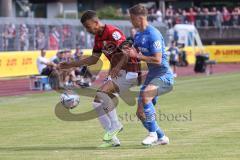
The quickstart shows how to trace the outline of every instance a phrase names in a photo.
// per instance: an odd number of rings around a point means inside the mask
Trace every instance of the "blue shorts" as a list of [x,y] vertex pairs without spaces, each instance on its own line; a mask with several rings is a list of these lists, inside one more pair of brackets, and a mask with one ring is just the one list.
[[157,95],[155,96],[159,96],[169,92],[173,89],[173,84],[171,83],[169,83],[159,78],[154,78],[150,80],[146,79],[146,80],[142,87],[141,86],[141,91],[142,91],[150,84],[158,87],[157,91]]

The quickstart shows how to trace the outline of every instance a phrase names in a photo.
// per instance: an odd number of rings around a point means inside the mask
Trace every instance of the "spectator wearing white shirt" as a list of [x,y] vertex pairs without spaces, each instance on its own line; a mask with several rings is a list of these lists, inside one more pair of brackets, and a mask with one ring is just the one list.
[[157,10],[156,12],[157,20],[158,22],[162,23],[162,14],[161,10]]
[[41,54],[37,59],[37,65],[39,73],[39,74],[44,75],[45,75],[49,76],[51,73],[53,69],[56,65],[48,60],[49,59],[45,58],[46,54],[46,51],[43,49],[41,49]]

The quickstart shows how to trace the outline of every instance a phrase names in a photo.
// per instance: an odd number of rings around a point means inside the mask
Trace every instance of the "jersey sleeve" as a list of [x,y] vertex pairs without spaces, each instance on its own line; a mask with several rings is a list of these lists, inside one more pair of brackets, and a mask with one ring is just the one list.
[[121,32],[123,31],[121,31],[117,28],[115,28],[110,31],[109,32],[109,36],[111,36],[112,41],[114,41],[117,46],[121,45],[126,39],[125,35]]
[[164,49],[164,41],[160,33],[153,33],[155,34],[151,34],[149,44],[150,42],[149,47],[149,49],[151,54],[162,53]]

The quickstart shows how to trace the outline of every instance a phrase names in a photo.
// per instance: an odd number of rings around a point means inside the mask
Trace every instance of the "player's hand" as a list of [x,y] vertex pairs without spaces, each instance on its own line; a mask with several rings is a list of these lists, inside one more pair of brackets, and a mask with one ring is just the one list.
[[138,105],[137,111],[136,114],[138,118],[142,121],[144,121],[146,118],[143,108],[143,106],[142,105]]
[[119,74],[120,70],[118,67],[115,67],[111,69],[109,73],[109,76],[110,74],[111,78],[115,78],[119,76],[120,76],[120,72]]
[[139,54],[135,48],[136,47],[125,47],[121,50],[130,57],[135,58],[137,58]]
[[74,67],[71,63],[65,62],[61,62],[58,66],[59,69],[69,69],[73,67]]

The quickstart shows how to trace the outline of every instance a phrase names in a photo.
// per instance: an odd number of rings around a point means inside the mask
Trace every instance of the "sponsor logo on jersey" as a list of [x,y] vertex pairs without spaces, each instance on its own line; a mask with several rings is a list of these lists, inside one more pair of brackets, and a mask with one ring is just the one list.
[[117,40],[121,39],[121,34],[117,31],[113,32],[112,35],[113,39]]
[[160,49],[161,47],[161,42],[162,41],[158,40],[154,42],[153,47],[156,49]]

